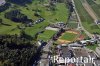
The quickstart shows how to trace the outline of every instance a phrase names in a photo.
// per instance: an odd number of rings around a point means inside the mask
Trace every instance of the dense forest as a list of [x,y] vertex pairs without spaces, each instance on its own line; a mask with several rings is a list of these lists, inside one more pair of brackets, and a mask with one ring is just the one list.
[[30,3],[32,3],[32,0],[7,0],[5,1],[9,2],[20,5],[24,5]]
[[36,44],[35,44],[31,41],[23,37],[16,35],[0,35],[0,66],[31,66],[30,62],[32,59],[32,58],[36,52],[37,48]]
[[23,23],[32,22],[32,20],[30,19],[28,19],[28,17],[20,12],[20,10],[12,10],[6,13],[5,14],[5,18],[9,19],[15,22],[22,22]]

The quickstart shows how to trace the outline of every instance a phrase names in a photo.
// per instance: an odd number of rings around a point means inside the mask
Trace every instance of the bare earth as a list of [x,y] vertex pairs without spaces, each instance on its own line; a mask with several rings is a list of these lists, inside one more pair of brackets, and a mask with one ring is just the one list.
[[78,34],[78,32],[74,31],[65,31],[68,33]]

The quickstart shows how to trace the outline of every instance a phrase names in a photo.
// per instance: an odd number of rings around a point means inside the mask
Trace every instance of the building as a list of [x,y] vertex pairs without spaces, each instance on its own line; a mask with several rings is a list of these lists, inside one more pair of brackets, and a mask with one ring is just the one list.
[[83,47],[83,45],[79,44],[77,42],[75,43],[69,44],[68,47],[70,48],[74,48]]
[[[58,48],[60,48],[60,50],[57,51],[58,52],[57,54],[58,54],[58,56],[56,54],[57,60],[56,61],[57,61],[57,64],[59,64],[58,66],[64,66],[65,65],[66,66],[67,65],[67,66],[94,66],[94,64],[97,64],[97,62],[93,62],[94,60],[97,60],[97,55],[95,54],[95,52],[92,51],[89,51],[84,47],[82,45],[76,43],[70,44],[68,46],[58,46]],[[66,61],[65,60],[66,58],[72,59],[72,58],[75,58],[75,62],[73,61],[72,63],[70,60],[69,62],[65,63]],[[85,63],[85,58],[88,58],[89,61],[89,63],[88,62],[87,63]],[[100,53],[100,52],[99,53]],[[78,59],[78,60],[77,60]],[[68,61],[68,60],[67,61]]]
[[88,57],[89,55],[86,49],[84,48],[74,48],[73,51],[75,57]]
[[97,47],[96,50],[96,52],[99,56],[100,58],[100,47]]
[[84,64],[84,66],[94,66],[94,64],[92,63],[88,63]]
[[4,0],[0,0],[0,6],[5,4],[7,2]]
[[96,60],[98,59],[94,60],[94,66],[100,66],[100,59]]

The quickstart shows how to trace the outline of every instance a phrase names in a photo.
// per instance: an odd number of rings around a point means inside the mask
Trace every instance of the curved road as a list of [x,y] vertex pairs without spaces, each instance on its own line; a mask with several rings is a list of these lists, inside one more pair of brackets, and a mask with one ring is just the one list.
[[72,0],[72,2],[75,8],[73,9],[75,9],[75,13],[76,13],[79,24],[81,29],[84,30],[85,33],[91,38],[93,38],[93,35],[85,29],[82,25],[81,20],[77,11],[75,5],[74,0]]

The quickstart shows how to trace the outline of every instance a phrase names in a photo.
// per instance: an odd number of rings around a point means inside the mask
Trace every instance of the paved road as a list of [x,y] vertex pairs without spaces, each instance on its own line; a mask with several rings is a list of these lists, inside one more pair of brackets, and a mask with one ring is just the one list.
[[[84,32],[91,38],[94,38],[92,37],[93,35],[86,30],[82,25],[81,20],[77,11],[76,8],[74,8],[78,19],[79,24],[81,29],[85,31]],[[73,5],[75,6],[74,0],[72,0]]]
[[[49,66],[49,62],[48,55],[47,53],[43,53],[41,57],[41,60],[40,60],[38,65],[36,66]],[[43,51],[49,52],[50,50],[48,49],[52,46],[53,42],[54,41],[50,40],[49,41],[45,47],[44,45]]]

